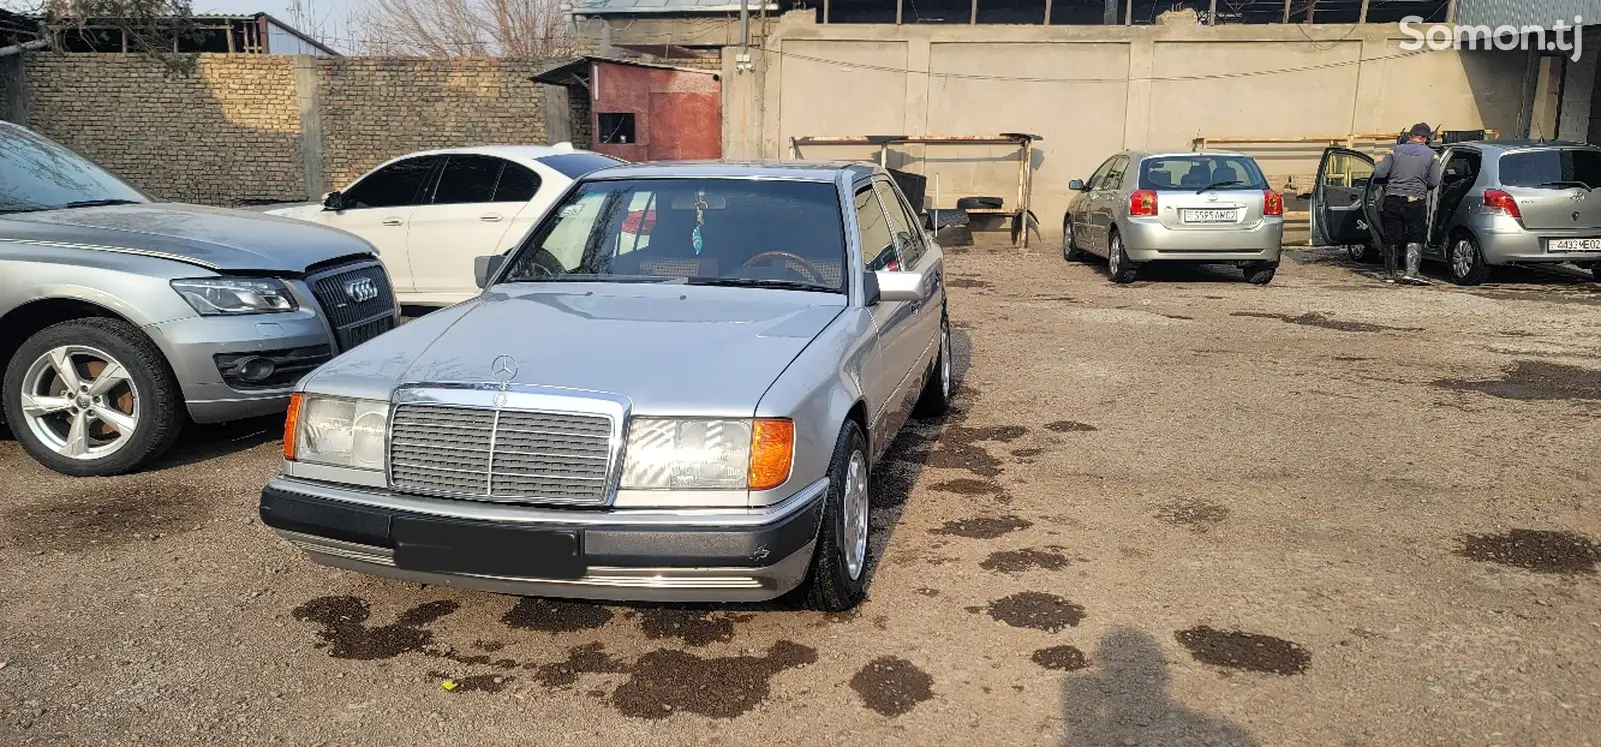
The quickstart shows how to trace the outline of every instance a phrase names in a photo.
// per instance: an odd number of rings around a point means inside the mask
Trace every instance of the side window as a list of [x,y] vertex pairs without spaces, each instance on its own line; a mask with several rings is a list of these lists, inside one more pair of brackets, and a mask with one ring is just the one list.
[[1088,189],[1094,190],[1102,188],[1099,186],[1119,157],[1115,156],[1108,159],[1099,166],[1086,183]]
[[1095,188],[1105,190],[1120,189],[1129,161],[1128,157],[1120,156],[1113,160],[1111,167],[1104,176],[1102,182]]
[[402,160],[389,165],[361,180],[343,194],[346,208],[378,208],[404,206],[418,204],[422,197],[422,190],[439,159],[435,155]]
[[922,238],[915,221],[894,189],[887,181],[875,180],[874,185],[888,216],[889,224],[902,267],[907,268],[915,267],[923,252]]
[[1371,179],[1375,166],[1371,163],[1349,153],[1335,152],[1329,156],[1324,170],[1322,186],[1326,187],[1364,189]]
[[885,269],[898,269],[899,262],[891,229],[872,187],[864,186],[855,193],[855,207],[863,259],[865,268],[870,271]]
[[506,162],[503,167],[491,201],[498,202],[525,202],[531,200],[539,189],[541,179],[532,171],[515,163]]
[[498,158],[476,155],[453,155],[448,157],[433,195],[432,204],[462,204],[491,202],[495,194],[496,186],[504,162]]

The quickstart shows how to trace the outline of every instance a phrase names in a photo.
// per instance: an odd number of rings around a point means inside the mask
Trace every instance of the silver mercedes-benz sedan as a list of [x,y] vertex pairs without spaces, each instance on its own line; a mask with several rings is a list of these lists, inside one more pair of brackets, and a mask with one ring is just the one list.
[[1251,284],[1269,284],[1277,269],[1282,247],[1283,197],[1269,187],[1255,160],[1243,154],[1223,151],[1148,153],[1129,151],[1108,158],[1087,181],[1072,180],[1069,186],[1075,193],[1063,220],[1063,255],[1070,261],[1092,254],[1108,258],[1110,278],[1117,283],[1133,283],[1140,265],[1154,262],[1223,263],[1239,265]]
[[813,607],[840,611],[860,602],[867,582],[869,499],[875,466],[909,416],[942,414],[952,395],[952,371],[942,256],[884,170],[864,164],[705,164],[636,164],[597,171],[577,181],[511,254],[479,259],[481,296],[419,319],[338,358],[303,380],[286,426],[283,468],[260,498],[262,520],[320,563],[409,580],[523,595],[667,601],[765,601],[795,590]]

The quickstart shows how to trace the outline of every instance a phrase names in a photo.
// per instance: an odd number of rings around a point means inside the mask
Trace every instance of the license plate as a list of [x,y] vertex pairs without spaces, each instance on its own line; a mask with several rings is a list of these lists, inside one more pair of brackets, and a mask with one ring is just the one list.
[[1238,222],[1240,212],[1236,209],[1185,209],[1183,213],[1183,223],[1227,223]]
[[1547,241],[1547,250],[1553,252],[1596,252],[1601,251],[1601,238],[1582,238],[1578,239],[1553,239]]
[[393,519],[391,533],[396,545],[394,559],[396,567],[406,570],[531,578],[570,579],[582,578],[587,570],[579,553],[578,533],[404,517]]

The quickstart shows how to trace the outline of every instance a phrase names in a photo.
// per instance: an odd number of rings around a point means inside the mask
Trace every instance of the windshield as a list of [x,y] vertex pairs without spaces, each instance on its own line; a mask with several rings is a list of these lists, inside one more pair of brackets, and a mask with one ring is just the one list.
[[1210,187],[1221,190],[1263,190],[1268,187],[1265,180],[1253,159],[1243,156],[1199,155],[1195,156],[1163,156],[1148,158],[1143,161],[1139,177],[1139,188],[1149,190],[1174,190],[1178,189],[1201,190]]
[[728,178],[679,179],[602,180],[582,183],[551,211],[516,254],[502,282],[609,281],[766,285],[796,289],[844,292],[845,247],[841,212],[834,184]]
[[128,202],[149,202],[147,197],[86,159],[48,140],[16,127],[0,126],[0,213],[24,212],[101,204],[114,204]]
[[1500,181],[1504,186],[1527,187],[1570,188],[1581,186],[1592,189],[1601,186],[1601,151],[1590,149],[1548,149],[1506,154],[1500,158]]

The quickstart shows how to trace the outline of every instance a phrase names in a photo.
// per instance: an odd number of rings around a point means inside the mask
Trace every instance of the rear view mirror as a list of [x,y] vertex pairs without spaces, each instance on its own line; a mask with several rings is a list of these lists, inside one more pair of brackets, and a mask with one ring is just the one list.
[[[697,206],[697,196],[692,194],[678,194],[673,197],[669,203],[670,209],[679,210],[694,210]],[[718,195],[701,195],[698,200],[705,202],[704,209],[715,210],[722,210],[727,208],[727,201],[725,197]]]
[[322,205],[327,209],[333,211],[340,211],[344,209],[344,202],[342,193],[338,191],[332,191],[325,194],[322,199]]
[[1085,188],[1085,184],[1082,180],[1074,179],[1069,182],[1069,189],[1073,191],[1083,191]]
[[478,288],[482,289],[487,287],[491,278],[498,274],[506,259],[505,255],[477,256],[474,261],[475,279]]
[[925,299],[924,285],[925,276],[922,272],[881,270],[873,273],[876,277],[880,300],[884,302],[916,302]]

